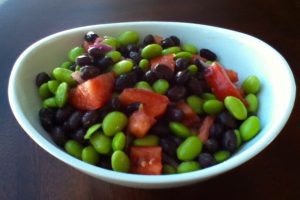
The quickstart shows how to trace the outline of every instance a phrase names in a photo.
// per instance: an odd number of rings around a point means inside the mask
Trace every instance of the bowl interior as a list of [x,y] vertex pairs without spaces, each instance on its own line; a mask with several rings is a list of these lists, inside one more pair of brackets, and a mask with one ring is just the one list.
[[[59,159],[80,170],[99,178],[119,184],[138,187],[165,187],[176,186],[201,180],[219,174],[235,167],[251,158],[263,149],[274,139],[284,126],[291,112],[295,97],[295,82],[291,71],[285,60],[273,48],[261,41],[248,35],[224,29],[209,26],[193,24],[164,22],[134,22],[130,23],[107,24],[84,27],[57,33],[41,40],[26,49],[16,62],[12,71],[9,84],[9,98],[12,109],[19,123],[30,136],[44,149]],[[230,159],[213,167],[183,175],[158,176],[154,177],[135,175],[118,173],[106,170],[86,164],[70,156],[55,146],[48,134],[41,127],[38,117],[38,112],[41,107],[41,101],[38,96],[37,89],[34,83],[36,74],[43,71],[51,73],[52,69],[68,59],[67,52],[73,47],[80,45],[84,34],[91,30],[101,35],[116,36],[126,30],[134,30],[139,32],[141,38],[150,33],[163,36],[177,35],[183,43],[190,43],[195,45],[199,48],[208,48],[218,55],[220,63],[226,67],[237,71],[241,81],[250,75],[257,75],[261,81],[262,89],[258,96],[260,101],[258,116],[261,121],[261,131],[256,137],[246,144]]]

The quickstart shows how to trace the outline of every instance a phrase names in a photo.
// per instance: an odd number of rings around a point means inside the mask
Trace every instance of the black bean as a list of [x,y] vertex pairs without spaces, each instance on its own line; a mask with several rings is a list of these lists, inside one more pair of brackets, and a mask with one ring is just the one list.
[[69,127],[67,127],[71,130],[73,130],[77,129],[82,126],[82,124],[81,119],[83,114],[81,112],[77,111],[76,111],[72,113],[67,122],[68,122]]
[[104,52],[100,49],[95,47],[90,47],[88,50],[88,54],[95,59],[98,59],[103,57],[104,56]]
[[91,110],[93,111],[88,111],[83,114],[81,121],[84,127],[88,128],[94,124],[100,121],[100,114],[99,110]]
[[96,68],[97,67],[102,71],[106,69],[112,65],[113,65],[114,62],[113,61],[111,57],[103,57],[103,58],[95,60],[94,65],[95,63]]
[[203,72],[206,68],[199,59],[195,59],[194,62],[194,63],[197,67],[199,72]]
[[193,77],[191,77],[187,84],[187,88],[190,93],[196,95],[201,95],[203,92],[203,82],[202,82],[197,79]]
[[97,165],[97,166],[110,170],[112,169],[111,162],[111,156],[101,155],[100,158],[100,160],[98,164]]
[[163,49],[170,47],[175,46],[175,45],[174,41],[170,38],[166,38],[161,41],[161,45]]
[[76,63],[72,64],[69,68],[70,70],[75,71],[77,66],[77,64]]
[[200,52],[200,56],[206,59],[211,61],[215,61],[217,58],[216,54],[214,53],[208,49],[201,49]]
[[155,66],[153,71],[158,79],[160,79],[171,80],[173,77],[173,71],[167,66],[163,64],[159,64]]
[[122,106],[120,101],[118,97],[115,97],[111,98],[111,99],[108,104],[110,110],[115,110],[113,111],[120,110],[121,110]]
[[154,39],[153,35],[150,34],[146,36],[145,37],[142,44],[144,45],[142,46],[144,46],[154,43]]
[[176,151],[178,147],[178,146],[172,137],[173,136],[168,136],[170,137],[165,137],[160,139],[160,144],[163,150],[163,152],[167,154],[172,157],[176,157]]
[[222,140],[222,147],[226,150],[231,151],[229,152],[234,152],[237,148],[237,138],[234,132],[234,130],[230,130],[226,131],[223,135]]
[[44,108],[40,109],[39,113],[39,117],[41,124],[46,131],[50,131],[52,128],[54,124],[55,114],[55,110],[47,108]]
[[149,133],[160,136],[161,137],[163,137],[169,135],[170,133],[168,126],[168,123],[164,121],[160,120],[158,122],[153,125],[149,131]]
[[139,108],[141,104],[140,102],[135,102],[128,104],[126,107],[124,112],[129,116],[134,112],[139,109]]
[[179,160],[175,157],[177,156],[172,157],[169,155],[165,153],[163,153],[162,156],[162,163],[164,164],[168,164],[176,168],[178,166]]
[[117,92],[121,92],[122,90],[126,88],[133,87],[134,85],[138,80],[138,78],[135,72],[129,72],[129,73],[121,75],[116,79],[115,84],[115,89]]
[[198,161],[199,163],[202,168],[206,168],[214,165],[218,163],[216,161],[215,159],[211,154],[207,153],[201,153],[198,157]]
[[36,79],[36,84],[39,88],[42,84],[46,83],[50,80],[51,80],[50,76],[45,72],[40,72],[42,73],[37,74]]
[[129,58],[130,58],[135,62],[133,63],[138,64],[142,58],[140,54],[140,53],[132,51],[129,53]]
[[190,79],[191,75],[191,73],[189,71],[185,70],[183,71],[178,71],[175,76],[175,82],[178,84],[183,85]]
[[104,107],[103,107],[97,110],[99,112],[100,120],[98,121],[103,121],[104,117],[110,112],[109,108],[106,106]]
[[62,147],[66,142],[68,138],[65,132],[61,127],[57,126],[55,126],[52,130],[50,134],[50,135],[53,140],[57,145]]
[[55,117],[55,123],[58,124],[63,124],[69,117],[74,110],[74,108],[70,107],[72,106],[67,105],[66,106],[57,110]]
[[205,141],[203,145],[203,150],[208,152],[210,153],[214,153],[219,150],[219,146],[218,142],[214,139],[209,139]]
[[100,74],[101,73],[100,69],[94,66],[86,65],[88,66],[84,66],[80,68],[80,75],[82,79],[86,80],[94,77]]
[[186,58],[179,58],[177,59],[176,59],[175,63],[176,71],[181,71],[187,69],[187,67],[188,67],[190,63],[190,59]]
[[[200,71],[199,71],[193,76],[196,78],[201,81],[204,81],[205,79],[204,73]],[[204,85],[204,84],[203,83],[203,85]]]
[[127,48],[127,46],[120,46],[117,50],[123,55],[121,56],[128,58],[129,56],[129,52]]
[[210,127],[209,132],[209,137],[216,140],[220,140],[223,132],[225,131],[225,129],[223,125],[219,123],[215,123]]
[[97,34],[92,31],[90,31],[86,33],[84,37],[84,40],[90,43],[93,43],[98,36]]
[[233,129],[237,128],[238,124],[236,119],[228,112],[222,112],[218,115],[217,119],[220,123],[229,128]]
[[87,140],[84,139],[84,137],[86,133],[86,129],[82,128],[81,128],[77,130],[76,130],[71,134],[71,138],[83,145],[86,145],[88,143]]
[[157,74],[152,71],[151,70],[147,71],[144,75],[143,80],[144,80],[150,84],[152,84],[157,80],[158,80],[157,76],[155,75]]
[[183,99],[186,95],[186,90],[184,86],[175,86],[171,87],[167,92],[167,95],[171,101],[177,102],[178,101]]
[[180,46],[180,39],[176,36],[170,36],[170,37],[173,41],[175,45],[176,46]]
[[168,107],[167,112],[168,119],[171,121],[182,121],[184,117],[184,112],[182,110],[175,107],[176,108],[172,107]]
[[130,44],[126,46],[126,47],[129,53],[130,52],[138,52],[139,50],[138,46],[135,44]]
[[87,55],[81,55],[77,57],[76,60],[76,64],[80,66],[83,66],[92,64],[92,60],[91,57],[90,57]]
[[132,72],[133,70],[134,74],[135,72],[138,78],[138,80],[142,80],[144,75],[144,72],[141,67],[137,66],[134,66]]

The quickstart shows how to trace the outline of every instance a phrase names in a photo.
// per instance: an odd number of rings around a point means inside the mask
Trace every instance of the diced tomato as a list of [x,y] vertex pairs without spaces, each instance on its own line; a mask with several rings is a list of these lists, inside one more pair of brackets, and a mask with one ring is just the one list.
[[174,59],[175,55],[173,54],[166,54],[168,55],[164,55],[156,57],[150,60],[151,65],[151,69],[154,69],[156,65],[161,64],[163,64],[167,66],[173,71],[175,70],[175,61]]
[[97,109],[103,106],[111,97],[113,91],[114,81],[114,77],[113,73],[106,73],[97,76],[84,82],[80,84],[76,87],[71,89],[69,95],[69,102],[76,108],[80,110],[92,110]]
[[204,120],[198,131],[198,137],[202,140],[200,141],[204,142],[208,139],[209,135],[209,131],[211,126],[213,125],[215,118],[214,116],[206,116],[204,119]]
[[159,146],[146,147],[142,147],[132,146],[130,150],[131,171],[132,173],[148,175],[160,175],[162,172],[162,148]]
[[234,83],[239,81],[238,75],[237,72],[236,72],[233,70],[227,69],[225,70],[230,80]]
[[187,126],[190,127],[195,126],[193,125],[197,124],[201,122],[201,120],[197,114],[197,113],[192,110],[192,108],[183,101],[180,101],[177,105],[177,107],[183,111],[185,115],[183,120],[182,123]]
[[215,94],[218,99],[222,101],[228,96],[233,96],[238,98],[247,106],[249,105],[248,104],[241,94],[238,88],[232,82],[227,74],[225,70],[219,63],[215,62],[213,64],[208,67],[205,73],[205,78],[207,82],[211,88],[213,93]]
[[162,115],[165,111],[169,102],[169,100],[166,96],[155,93],[151,91],[141,89],[133,88],[126,88],[128,89],[124,89],[122,93],[120,94],[119,98],[122,104],[127,105],[131,103],[138,102],[142,103],[143,105],[144,112],[148,115],[152,117],[157,117]]
[[154,37],[154,42],[157,44],[161,44],[161,41],[164,39],[160,36],[156,35]]
[[135,111],[129,118],[128,127],[127,131],[137,137],[141,137],[145,136],[148,131],[156,121],[153,117],[147,115],[142,108],[137,111]]

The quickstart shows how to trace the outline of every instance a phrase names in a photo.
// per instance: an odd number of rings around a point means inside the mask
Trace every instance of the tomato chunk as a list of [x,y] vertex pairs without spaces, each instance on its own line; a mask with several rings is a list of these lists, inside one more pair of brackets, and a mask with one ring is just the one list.
[[106,73],[97,76],[82,83],[71,89],[69,95],[69,101],[71,105],[80,110],[92,110],[97,109],[103,106],[111,98],[113,90],[114,81],[114,77],[113,73]]
[[124,89],[122,93],[120,94],[119,98],[122,104],[127,105],[131,103],[138,102],[142,103],[144,111],[148,116],[155,117],[161,116],[165,111],[169,102],[169,100],[166,96],[155,93],[154,92],[141,89],[131,88],[126,88],[128,89]]
[[219,63],[215,62],[207,68],[207,69],[204,76],[209,85],[212,89],[212,91],[216,96],[219,100],[223,101],[227,96],[233,96],[238,98],[247,106],[249,105],[243,97],[238,88],[232,82],[227,74],[225,70]]
[[173,71],[175,70],[175,61],[174,59],[175,55],[173,54],[166,54],[168,55],[164,55],[156,57],[150,60],[151,65],[151,69],[154,69],[156,65],[161,64],[163,64],[167,66]]
[[132,173],[150,175],[160,175],[162,172],[162,149],[160,146],[144,147],[140,147],[132,146],[130,150],[131,171]]
[[211,126],[213,125],[215,118],[214,116],[206,116],[204,119],[203,123],[202,124],[199,129],[198,133],[198,137],[200,138],[202,142],[204,142],[208,139],[209,135],[209,131]]
[[233,71],[235,70],[226,69],[226,73],[231,81],[234,83],[239,81],[238,75],[237,72]]
[[184,114],[184,118],[182,122],[183,124],[189,127],[191,127],[195,125],[196,125],[202,121],[200,119],[196,112],[194,112],[190,106],[183,101],[181,101],[177,104],[177,108],[178,108],[183,111]]

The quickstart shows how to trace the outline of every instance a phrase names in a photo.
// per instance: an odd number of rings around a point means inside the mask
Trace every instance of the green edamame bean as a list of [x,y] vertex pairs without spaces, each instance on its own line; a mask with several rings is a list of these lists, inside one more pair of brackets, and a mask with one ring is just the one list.
[[226,160],[230,157],[230,153],[231,152],[227,151],[221,150],[223,151],[219,151],[215,153],[213,154],[215,155],[213,155],[216,161],[218,162],[222,162]]
[[196,47],[194,45],[190,44],[185,44],[182,46],[182,50],[188,52],[192,54],[197,54],[197,50],[198,51]]
[[190,136],[191,134],[189,129],[184,125],[180,123],[176,122],[171,122],[169,123],[169,127],[171,131],[171,132],[177,136],[179,136],[185,138]]
[[223,102],[222,102],[218,100],[208,100],[204,102],[203,107],[204,112],[210,115],[215,115],[219,113],[223,110]]
[[84,53],[84,49],[81,47],[76,47],[72,49],[71,49],[68,54],[69,59],[71,62],[75,62],[77,57],[83,54]]
[[99,132],[97,132],[93,134],[90,139],[90,142],[97,152],[101,154],[108,154],[110,152],[112,147],[111,142],[112,144],[111,138]]
[[43,107],[46,108],[57,108],[58,107],[55,97],[51,97],[46,99],[45,99],[42,104],[43,104]]
[[138,138],[133,141],[133,145],[136,146],[157,146],[159,144],[159,140],[158,136],[154,135],[150,135],[150,134],[142,138]]
[[253,76],[250,76],[245,80],[244,81],[242,84],[242,88],[248,95],[249,93],[256,94],[260,89],[260,81],[256,76],[252,75]]
[[198,71],[198,67],[196,65],[192,64],[193,65],[189,65],[187,69],[191,74],[195,75]]
[[69,140],[65,143],[64,148],[66,151],[66,152],[75,157],[79,159],[81,159],[82,151],[82,147],[77,141],[73,140]]
[[60,83],[56,91],[55,95],[55,99],[58,107],[61,108],[67,103],[69,91],[69,88],[67,83],[63,82],[64,83]]
[[102,124],[103,126],[103,131],[105,135],[109,136],[113,136],[118,132],[123,130],[127,124],[128,120],[126,115],[121,112],[117,111],[113,111],[113,112],[108,113],[105,117]]
[[59,82],[56,80],[51,80],[47,82],[49,90],[50,90],[52,94],[55,94],[57,89],[59,85]]
[[61,82],[65,82],[69,84],[71,86],[75,85],[76,83],[77,82],[73,79],[72,74],[74,72],[68,69],[60,68],[58,67],[53,70],[53,75],[55,79]]
[[249,105],[247,108],[248,112],[254,113],[257,112],[258,108],[258,97],[257,99],[256,95],[252,94],[248,94],[245,98],[246,102],[247,101]]
[[100,158],[99,154],[97,152],[94,148],[94,147],[90,145],[90,146],[85,147],[82,151],[81,157],[83,161],[84,161],[90,164],[95,165],[99,162]]
[[133,65],[134,65],[132,61],[133,60],[128,59],[126,60],[122,60],[118,62],[114,65],[112,70],[118,75],[124,74],[129,72],[133,69]]
[[258,117],[256,116],[251,116],[245,120],[240,126],[239,129],[241,137],[243,141],[247,141],[251,140],[254,136],[256,136],[260,129],[260,121]]
[[66,61],[62,63],[59,67],[67,69],[69,69],[69,68],[73,63],[74,62]]
[[112,148],[114,151],[119,150],[123,150],[126,144],[126,137],[124,133],[122,132],[118,132],[118,134],[117,132],[113,138],[112,143]]
[[209,65],[213,64],[213,61],[209,61],[209,60],[205,62],[208,66]]
[[128,157],[123,151],[117,150],[112,155],[111,160],[111,164],[112,168],[114,171],[123,172],[128,172],[130,168],[130,161]]
[[140,60],[140,61],[138,65],[143,71],[145,71],[149,70],[150,66],[150,63],[148,59],[144,59]]
[[201,96],[202,99],[207,100],[217,100],[216,96],[214,94],[210,93],[203,93]]
[[231,114],[234,117],[239,120],[243,120],[247,118],[247,110],[245,106],[241,100],[233,96],[227,96],[224,100],[224,104],[226,108]]
[[101,128],[102,124],[100,123],[96,123],[98,124],[95,124],[90,127],[89,128],[86,133],[84,137],[84,139],[90,139],[93,134]]
[[177,170],[176,168],[171,165],[165,164],[163,166],[162,173],[165,174],[176,174]]
[[47,83],[43,83],[38,89],[38,92],[41,99],[45,99],[51,97],[53,95],[50,90]]
[[177,152],[177,158],[182,161],[190,161],[194,159],[201,153],[202,149],[202,143],[200,139],[196,136],[190,136],[184,140],[185,141],[181,143],[177,149],[176,154]]
[[150,86],[148,82],[144,81],[140,81],[135,84],[135,88],[142,89],[146,90],[153,91],[152,87]]
[[162,50],[162,54],[164,55],[171,54],[175,54],[181,51],[180,47],[176,46],[172,47],[170,47]]
[[110,51],[106,53],[105,56],[112,58],[113,62],[115,63],[120,61],[122,57],[121,53],[118,51]]
[[175,57],[176,59],[181,58],[186,58],[191,59],[192,58],[192,54],[190,52],[182,51],[183,52],[179,52],[175,54]]
[[121,44],[122,45],[127,46],[125,45],[132,44],[136,44],[139,40],[139,36],[137,32],[131,31],[126,31],[122,33],[118,38],[118,40]]
[[240,134],[239,130],[235,129],[234,132],[237,139],[237,147],[239,147],[242,143],[241,135]]
[[170,84],[169,86],[168,80],[167,82],[165,79],[159,79],[153,83],[152,87],[156,93],[161,94],[165,94],[169,88]]
[[187,96],[186,102],[187,100],[187,104],[191,107],[193,111],[199,114],[203,114],[203,108],[204,100],[197,96],[193,95],[188,97]]
[[141,54],[142,58],[149,59],[159,56],[162,54],[162,47],[160,45],[156,44],[150,44],[146,46],[142,49]]
[[183,162],[178,165],[177,170],[178,173],[185,173],[195,171],[200,169],[200,164],[198,162],[194,161],[185,161],[187,162]]
[[116,38],[108,36],[105,36],[103,41],[101,41],[101,45],[102,44],[108,45],[114,48],[118,48],[120,46],[119,42]]

